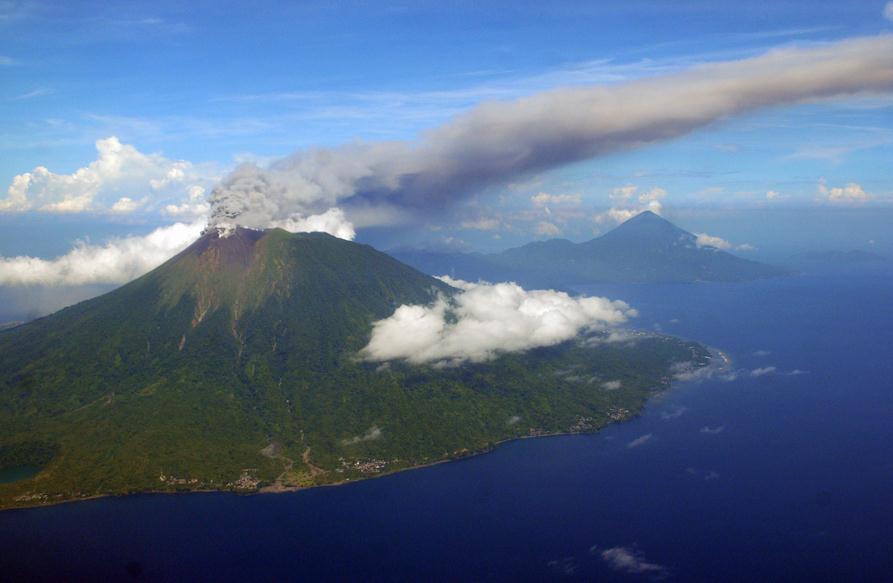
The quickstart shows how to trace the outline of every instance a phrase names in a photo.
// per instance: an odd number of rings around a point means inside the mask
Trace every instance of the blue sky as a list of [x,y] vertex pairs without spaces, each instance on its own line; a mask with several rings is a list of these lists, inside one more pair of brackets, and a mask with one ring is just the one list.
[[[141,156],[140,171],[109,188],[109,204],[102,208],[86,203],[50,211],[36,207],[0,210],[0,255],[62,255],[77,237],[97,242],[190,219],[216,182],[246,159],[262,165],[293,151],[354,141],[412,140],[482,102],[512,99],[560,87],[608,85],[678,72],[706,62],[746,59],[780,47],[804,47],[893,32],[883,2],[533,2],[274,3],[180,2],[23,2],[0,0],[0,198],[20,175],[42,166],[55,175],[69,175],[97,160],[97,141],[111,139]],[[493,250],[552,235],[584,240],[614,225],[593,219],[616,204],[617,189],[636,186],[636,196],[659,191],[663,214],[688,228],[754,247],[756,255],[808,247],[893,247],[888,227],[893,199],[893,100],[889,93],[767,109],[730,118],[670,140],[493,183],[418,220],[358,227],[358,239],[384,247],[409,244]],[[180,162],[186,175],[158,188],[148,184]],[[541,192],[553,197],[547,205],[531,202]],[[185,189],[200,185],[204,194],[190,198]],[[127,198],[118,211],[110,212],[111,202]],[[828,202],[837,188],[841,204]]]

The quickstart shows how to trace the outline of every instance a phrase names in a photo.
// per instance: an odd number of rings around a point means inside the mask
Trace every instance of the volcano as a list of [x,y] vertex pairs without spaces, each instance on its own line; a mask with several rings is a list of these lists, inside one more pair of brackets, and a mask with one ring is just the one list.
[[372,324],[406,304],[425,304],[458,291],[372,248],[323,234],[237,229],[226,237],[213,230],[157,269],[109,293],[0,333],[0,469],[34,468],[30,478],[0,485],[0,506],[36,504],[100,495],[147,491],[288,489],[355,479],[485,450],[502,439],[567,431],[590,431],[633,414],[654,391],[667,386],[672,368],[682,361],[704,365],[710,357],[701,345],[657,335],[640,334],[634,345],[620,342],[572,342],[499,357],[487,363],[447,367],[365,362],[358,356],[371,337]]
[[736,282],[788,275],[790,270],[742,258],[714,247],[698,245],[696,236],[650,211],[644,211],[601,236],[579,244],[561,238],[536,242],[494,254],[445,253],[403,250],[394,253],[395,257],[427,273],[446,273],[465,279],[493,278],[514,280],[530,286],[564,287],[579,284],[604,283],[652,283],[713,281]]

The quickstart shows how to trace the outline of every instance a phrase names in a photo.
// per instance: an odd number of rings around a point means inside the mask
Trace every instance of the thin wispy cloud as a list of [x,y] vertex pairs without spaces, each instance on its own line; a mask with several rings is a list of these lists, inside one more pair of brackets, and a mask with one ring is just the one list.
[[673,374],[673,378],[678,381],[695,382],[700,382],[714,380],[725,382],[731,382],[738,378],[739,372],[731,369],[720,362],[710,365],[702,367],[696,367],[687,362],[681,362],[674,365],[671,369]]
[[684,406],[674,406],[674,407],[666,411],[661,412],[660,417],[666,421],[678,418],[685,414],[688,410],[688,408]]
[[762,367],[756,368],[750,371],[750,376],[756,378],[768,376],[775,374],[777,372],[777,368],[774,366],[768,366],[766,367]]
[[353,445],[366,442],[380,440],[384,434],[382,429],[377,426],[373,426],[361,435],[356,436],[343,440],[342,441],[342,445]]
[[47,88],[38,88],[16,96],[11,98],[12,101],[20,101],[49,95],[55,92],[51,89]]
[[713,427],[709,426],[705,426],[700,429],[700,433],[710,435],[716,435],[723,432],[725,428],[724,424],[723,425]]
[[626,447],[629,449],[637,448],[642,446],[649,442],[653,436],[652,432],[639,437],[634,439],[627,443]]
[[720,478],[720,475],[717,471],[708,469],[702,469],[691,467],[686,468],[686,473],[692,476],[696,476],[701,478],[706,481],[710,481],[715,480]]

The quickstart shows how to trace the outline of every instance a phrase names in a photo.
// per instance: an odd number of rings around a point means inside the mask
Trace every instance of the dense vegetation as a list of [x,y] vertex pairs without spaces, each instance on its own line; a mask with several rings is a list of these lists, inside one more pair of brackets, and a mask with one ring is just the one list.
[[[330,483],[386,472],[486,449],[502,439],[545,433],[592,430],[635,413],[650,394],[666,385],[671,364],[682,361],[706,362],[707,352],[697,344],[655,335],[640,335],[635,345],[571,342],[522,354],[505,355],[490,363],[449,368],[361,362],[355,355],[368,341],[372,321],[388,316],[402,303],[426,303],[452,288],[368,247],[322,235],[240,230],[225,239],[211,233],[160,268],[117,290],[0,334],[0,470],[20,465],[44,468],[33,478],[0,486],[0,507],[100,495],[152,490],[233,489],[251,491],[264,486],[286,487]],[[620,381],[620,389],[605,390],[607,381]]]

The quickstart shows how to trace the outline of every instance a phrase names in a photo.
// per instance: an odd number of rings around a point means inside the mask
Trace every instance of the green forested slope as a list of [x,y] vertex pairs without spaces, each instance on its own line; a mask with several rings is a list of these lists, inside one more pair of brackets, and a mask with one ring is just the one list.
[[[634,348],[609,343],[586,349],[576,342],[500,358],[488,364],[448,368],[372,364],[359,361],[356,352],[368,342],[372,321],[389,316],[402,303],[429,303],[437,293],[451,293],[451,288],[371,248],[322,235],[240,230],[226,239],[211,233],[153,272],[110,293],[16,328],[0,331],[0,469],[31,465],[43,467],[32,479],[0,485],[0,507],[104,494],[173,489],[244,489],[321,484],[372,475],[483,449],[501,439],[544,432],[591,430],[637,410],[652,391],[666,384],[669,366],[680,361],[706,362],[706,351],[696,344],[662,337],[641,337]],[[622,389],[607,392],[601,383],[621,379]]]

